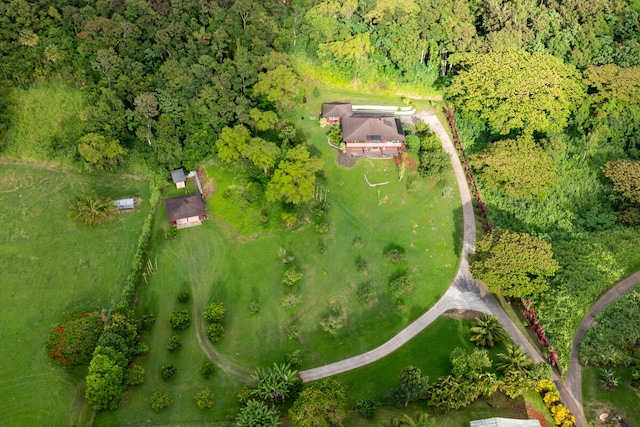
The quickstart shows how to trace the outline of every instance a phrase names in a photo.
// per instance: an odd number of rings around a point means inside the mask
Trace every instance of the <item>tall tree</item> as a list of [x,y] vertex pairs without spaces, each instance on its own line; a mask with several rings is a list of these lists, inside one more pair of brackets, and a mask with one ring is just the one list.
[[312,199],[314,194],[316,178],[316,173],[322,169],[323,162],[318,158],[312,157],[307,149],[304,145],[298,145],[287,152],[284,159],[279,164],[272,178],[267,186],[266,194],[268,201],[282,200],[287,203],[298,204]]
[[243,148],[243,155],[256,166],[262,169],[266,177],[269,175],[269,170],[273,168],[281,152],[280,148],[275,143],[267,141],[261,138],[257,137],[251,139],[249,143]]
[[603,169],[605,176],[611,180],[613,184],[613,189],[623,198],[635,204],[640,205],[640,161],[628,160],[617,160],[606,163]]
[[514,131],[532,134],[533,132],[558,133],[564,129],[568,122],[569,115],[584,97],[584,91],[579,80],[579,75],[575,68],[548,54],[538,52],[530,53],[523,51],[504,52],[481,54],[461,54],[455,56],[455,61],[459,63],[462,69],[453,79],[446,93],[464,113],[483,118],[496,133],[508,134]]
[[477,243],[476,252],[471,261],[471,270],[475,279],[486,284],[490,291],[504,296],[519,297],[525,297],[545,291],[548,287],[547,279],[553,276],[560,266],[553,257],[551,245],[540,238],[523,233],[517,233],[507,230],[497,230],[487,235]]
[[116,410],[123,396],[125,388],[123,383],[124,377],[124,368],[126,365],[126,359],[123,355],[108,347],[102,347],[98,346],[91,361],[86,379],[87,386],[85,394],[89,404],[94,410]]
[[524,135],[515,140],[509,139],[495,142],[489,146],[488,150],[474,158],[474,166],[480,170],[478,174],[483,186],[515,198],[544,200],[558,184],[560,180],[557,170],[557,166],[553,158],[540,147],[530,135]]
[[89,133],[80,138],[78,149],[79,154],[91,165],[101,169],[107,166],[115,166],[127,152],[116,139],[108,138],[102,135],[95,133]]
[[216,142],[216,146],[219,159],[226,163],[237,161],[245,157],[245,147],[250,141],[251,136],[249,131],[244,125],[237,125],[232,128],[226,127],[223,128],[219,138]]

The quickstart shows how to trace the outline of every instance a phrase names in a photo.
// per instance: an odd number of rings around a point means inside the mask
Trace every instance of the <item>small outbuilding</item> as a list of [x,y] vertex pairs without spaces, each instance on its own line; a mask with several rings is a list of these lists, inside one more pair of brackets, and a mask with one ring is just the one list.
[[470,421],[470,427],[542,427],[539,421],[534,419],[530,420],[515,419],[494,417],[486,419]]
[[177,188],[185,188],[186,184],[186,177],[183,168],[179,168],[171,171],[172,179],[175,184]]
[[198,193],[166,199],[165,202],[168,220],[170,223],[178,228],[183,228],[201,225],[202,221],[207,219],[206,208],[203,200],[201,194]]
[[133,198],[125,198],[123,199],[119,199],[114,201],[113,203],[115,207],[119,210],[135,209],[135,199]]

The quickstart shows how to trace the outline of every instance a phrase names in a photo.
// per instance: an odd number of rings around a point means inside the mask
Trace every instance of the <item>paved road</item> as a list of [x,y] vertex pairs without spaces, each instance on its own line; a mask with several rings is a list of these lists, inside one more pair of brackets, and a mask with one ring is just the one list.
[[579,350],[580,344],[588,328],[594,324],[597,315],[612,302],[629,292],[640,282],[640,271],[624,279],[611,288],[608,292],[601,296],[584,317],[579,325],[577,332],[574,338],[571,356],[571,359],[565,380],[565,385],[576,401],[582,404],[582,367],[579,361]]

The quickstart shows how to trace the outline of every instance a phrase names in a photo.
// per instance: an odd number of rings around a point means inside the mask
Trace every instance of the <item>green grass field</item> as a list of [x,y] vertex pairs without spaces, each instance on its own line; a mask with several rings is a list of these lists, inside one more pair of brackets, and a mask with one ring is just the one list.
[[601,413],[606,413],[612,416],[619,415],[625,419],[629,426],[639,425],[640,421],[640,391],[631,388],[630,383],[631,373],[632,369],[615,369],[616,375],[621,378],[620,386],[613,390],[604,390],[600,385],[600,368],[583,368],[583,403],[587,420],[595,420]]
[[84,95],[80,90],[61,83],[48,83],[44,85],[31,87],[27,90],[15,89],[10,93],[10,107],[9,115],[12,119],[6,137],[6,154],[12,157],[29,158],[43,160],[52,158],[68,161],[77,155],[77,142],[82,133],[82,126],[80,118],[81,112],[84,107]]
[[[3,308],[0,312],[0,340],[3,344],[0,353],[0,424],[10,426],[33,425],[71,425],[85,423],[87,414],[83,392],[86,368],[64,369],[51,363],[45,352],[44,345],[49,333],[63,312],[72,310],[99,311],[121,295],[121,285],[129,272],[131,259],[144,217],[148,211],[148,182],[115,175],[81,175],[36,163],[18,162],[0,159],[0,216],[3,226],[0,230],[0,269],[2,280],[0,291]],[[142,203],[136,211],[120,215],[111,223],[91,229],[66,217],[68,202],[73,196],[93,192],[102,196],[142,198]]]

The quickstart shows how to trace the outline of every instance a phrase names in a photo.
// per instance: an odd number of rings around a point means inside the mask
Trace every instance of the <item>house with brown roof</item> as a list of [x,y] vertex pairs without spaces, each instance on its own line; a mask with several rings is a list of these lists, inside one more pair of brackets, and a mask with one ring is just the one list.
[[401,154],[404,145],[405,137],[401,122],[399,118],[395,117],[360,115],[353,115],[342,119],[342,137],[345,144],[345,151],[347,155],[356,156],[365,156],[384,157]]
[[348,103],[325,103],[322,107],[322,116],[328,124],[341,124],[342,130],[342,139],[345,144],[345,154],[353,156],[388,157],[401,154],[404,147],[405,137],[401,121],[398,117],[390,116],[372,110],[365,106],[358,106],[358,111]]
[[343,117],[347,117],[352,115],[352,107],[350,103],[324,103],[322,106],[322,117],[326,120],[327,124],[336,124],[340,123]]
[[168,220],[170,223],[178,228],[185,228],[200,225],[203,220],[207,219],[206,207],[201,194],[199,193],[165,199],[165,203]]

